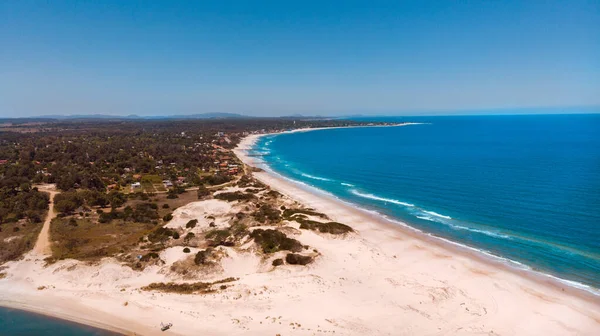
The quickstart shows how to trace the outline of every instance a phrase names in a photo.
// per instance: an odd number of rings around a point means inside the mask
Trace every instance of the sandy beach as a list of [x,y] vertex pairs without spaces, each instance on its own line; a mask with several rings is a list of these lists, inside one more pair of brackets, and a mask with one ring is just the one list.
[[[178,248],[170,248],[160,252],[164,265],[150,267],[139,272],[108,258],[95,265],[72,260],[65,260],[46,266],[44,248],[29,253],[23,260],[7,263],[2,271],[7,274],[0,282],[0,305],[29,310],[129,334],[148,335],[451,335],[597,335],[600,328],[600,298],[533,275],[528,275],[397,225],[326,196],[310,192],[291,182],[268,172],[254,172],[254,177],[286,196],[289,204],[299,203],[328,215],[331,219],[351,226],[356,232],[339,237],[300,229],[296,222],[287,224],[290,235],[313,248],[318,257],[308,266],[286,265],[273,267],[270,262],[280,254],[267,258],[252,252],[251,248],[217,247],[223,256],[220,266],[202,275],[200,281],[212,281],[229,277],[240,278],[226,289],[215,293],[196,295],[174,294],[144,291],[140,288],[153,282],[189,280],[171,271],[173,266],[189,257]],[[180,228],[190,219],[199,219],[195,233],[205,232],[210,225],[223,226],[239,209],[240,205],[213,199],[191,203],[176,210],[168,227]],[[257,162],[245,153],[260,135],[249,135],[234,152],[246,165],[255,166]],[[159,329],[161,321],[173,323],[174,327],[164,334]]]

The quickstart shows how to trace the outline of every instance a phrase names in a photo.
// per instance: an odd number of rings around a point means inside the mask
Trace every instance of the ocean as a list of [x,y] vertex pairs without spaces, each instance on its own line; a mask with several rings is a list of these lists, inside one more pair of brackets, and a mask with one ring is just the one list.
[[23,336],[55,335],[66,336],[117,336],[119,334],[67,321],[52,318],[41,315],[18,310],[0,307],[0,335]]
[[600,114],[580,114],[576,115],[529,115],[365,118],[364,121],[413,122],[422,124],[399,127],[379,127],[347,128],[262,136],[250,152],[262,161],[261,166],[299,183],[306,188],[314,188],[367,210],[374,211],[392,220],[398,220],[424,232],[465,246],[515,267],[538,272],[561,279],[566,284],[578,287],[600,295],[600,174]]

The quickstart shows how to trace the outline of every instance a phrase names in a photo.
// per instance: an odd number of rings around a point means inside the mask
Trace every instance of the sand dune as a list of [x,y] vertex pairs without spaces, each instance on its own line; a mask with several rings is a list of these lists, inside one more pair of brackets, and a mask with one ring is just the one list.
[[[270,261],[283,255],[282,251],[265,258],[246,246],[241,248],[217,247],[223,256],[219,270],[200,275],[201,280],[211,281],[229,277],[240,278],[223,291],[200,295],[183,295],[141,291],[141,287],[153,282],[182,280],[180,276],[169,271],[169,265],[189,257],[176,247],[163,251],[161,257],[167,264],[153,266],[139,272],[118,264],[114,259],[104,259],[99,265],[88,265],[72,260],[61,261],[47,267],[32,253],[21,261],[8,263],[7,278],[0,280],[0,304],[34,310],[98,326],[145,335],[417,335],[596,335],[600,329],[600,302],[597,298],[549,283],[546,279],[523,275],[468,253],[395,227],[380,219],[330,199],[312,194],[291,183],[266,173],[255,173],[255,177],[291,198],[327,214],[331,219],[351,226],[357,231],[340,237],[299,229],[297,223],[288,223],[287,234],[309,246],[316,259],[307,266],[284,265],[274,268]],[[215,225],[235,212],[235,204],[214,200],[191,203],[177,210],[169,226],[182,227],[192,218],[200,222],[194,230],[204,230],[210,223],[208,216],[214,216]],[[236,153],[247,163],[254,163],[242,151],[256,138],[252,135],[242,142]],[[159,332],[160,321],[173,323],[174,327],[166,333]]]

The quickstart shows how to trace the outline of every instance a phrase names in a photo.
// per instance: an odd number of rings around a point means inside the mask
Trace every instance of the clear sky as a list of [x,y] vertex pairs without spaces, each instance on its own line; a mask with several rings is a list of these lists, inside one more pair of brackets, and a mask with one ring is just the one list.
[[600,1],[559,0],[449,1],[284,1],[50,1],[18,1],[0,1],[0,117],[15,117],[54,114],[112,114],[165,115],[213,112],[230,112],[264,116],[301,113],[306,115],[373,114],[413,114],[425,111],[542,106],[600,106]]

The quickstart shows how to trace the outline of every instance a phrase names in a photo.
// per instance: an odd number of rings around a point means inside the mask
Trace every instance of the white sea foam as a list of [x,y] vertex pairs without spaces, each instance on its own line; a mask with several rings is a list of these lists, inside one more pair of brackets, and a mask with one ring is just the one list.
[[414,207],[414,204],[412,204],[393,199],[390,199],[371,194],[362,193],[354,189],[350,191],[356,195],[365,198],[394,204],[399,205],[410,207]]
[[340,184],[346,186],[350,187],[354,187],[354,185],[349,183],[345,183],[343,182]]
[[496,232],[471,228],[463,226],[457,225],[451,225],[452,228],[460,230],[464,230],[472,232],[478,233],[497,238],[508,239],[513,239],[510,236]]
[[[497,238],[506,239],[512,239],[511,236],[496,232],[480,229],[473,228],[461,225],[458,225],[445,221],[452,218],[446,216],[438,216],[420,215],[416,215],[417,218],[425,220],[439,223],[444,224],[455,230],[462,230],[481,234]],[[425,213],[432,213],[429,211],[422,211]]]
[[444,215],[431,211],[423,210],[423,212],[428,214],[434,216],[446,219],[452,219],[452,217]]
[[317,180],[326,181],[332,181],[332,180],[327,178],[321,177],[316,176],[304,173],[301,173],[302,176],[313,179]]
[[[267,171],[271,174],[295,184],[299,185],[316,193],[325,195],[347,205],[354,207],[360,211],[381,217],[387,221],[398,225],[410,230],[461,248],[480,254],[482,254],[491,259],[505,264],[509,266],[541,276],[546,277],[570,287],[585,291],[594,295],[600,296],[600,290],[588,285],[583,284],[575,281],[565,279],[549,274],[534,270],[529,266],[514,260],[496,255],[486,250],[477,248],[437,236],[423,231],[404,222],[389,217],[376,211],[364,208],[354,203],[343,200],[336,196],[330,193],[302,182],[284,176],[272,170],[264,160],[254,157],[253,160],[260,162],[261,168]],[[413,207],[415,205],[394,200],[387,199],[370,194],[363,194],[355,190],[351,190],[355,195],[376,200]],[[439,219],[450,217],[442,215],[434,220],[431,216],[418,215],[417,218],[444,223]]]

